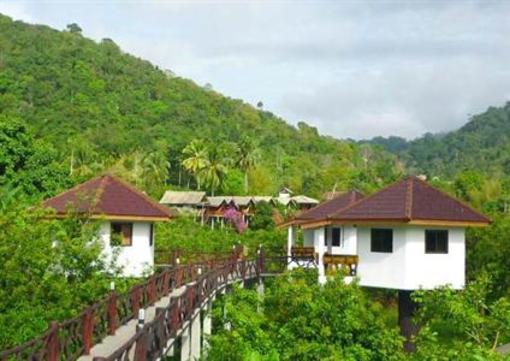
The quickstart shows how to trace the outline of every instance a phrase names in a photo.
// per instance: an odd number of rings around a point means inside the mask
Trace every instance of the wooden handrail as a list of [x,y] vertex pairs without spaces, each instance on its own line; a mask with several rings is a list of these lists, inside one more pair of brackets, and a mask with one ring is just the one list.
[[[108,334],[114,334],[121,324],[137,317],[140,307],[146,307],[153,304],[159,299],[169,294],[175,289],[180,287],[201,277],[197,272],[198,268],[214,269],[237,262],[241,254],[241,248],[235,247],[229,257],[224,257],[211,263],[198,262],[193,264],[177,266],[171,269],[166,268],[158,274],[152,275],[147,281],[135,285],[126,293],[119,295],[114,291],[105,298],[85,308],[79,316],[59,323],[53,321],[46,332],[22,344],[0,352],[0,361],[36,359],[51,361],[58,361],[62,359],[66,361],[76,360],[79,356],[89,354],[96,340],[104,337]],[[126,310],[128,314],[119,319],[119,308],[121,304],[131,306]],[[76,330],[80,331],[76,335]]]

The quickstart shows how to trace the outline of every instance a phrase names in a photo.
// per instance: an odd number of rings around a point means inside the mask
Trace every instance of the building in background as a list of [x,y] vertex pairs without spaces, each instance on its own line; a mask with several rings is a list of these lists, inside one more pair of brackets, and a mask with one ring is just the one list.
[[206,196],[205,192],[189,191],[166,191],[160,201],[160,203],[168,206],[180,213],[193,213],[201,223],[209,223],[213,229],[217,225],[221,226],[225,223],[224,214],[227,210],[234,209],[241,213],[243,220],[249,224],[250,218],[254,216],[256,211],[256,205],[260,202],[266,202],[276,207],[282,206],[287,210],[307,210],[317,205],[319,201],[313,198],[303,195],[292,196],[293,192],[289,188],[284,188],[279,192],[277,197],[267,196]]

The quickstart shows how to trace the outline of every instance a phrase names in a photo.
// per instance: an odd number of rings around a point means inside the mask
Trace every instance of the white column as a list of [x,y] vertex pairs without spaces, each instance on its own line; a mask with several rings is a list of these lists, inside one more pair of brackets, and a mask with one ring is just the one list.
[[190,359],[191,339],[190,330],[190,326],[189,323],[183,331],[181,337],[181,361],[189,361]]
[[[324,229],[324,231],[325,235],[327,244],[327,252],[328,254],[332,254],[332,230],[330,229],[328,233],[327,228],[326,226]],[[328,234],[329,232],[329,236]]]
[[287,247],[287,257],[291,258],[291,250],[293,245],[294,237],[294,225],[293,227],[292,225],[288,227]]
[[318,255],[318,281],[321,285],[326,283],[326,279],[323,261],[323,256],[325,249],[324,242],[325,244],[325,228],[315,228],[314,231],[314,246],[317,251]]
[[197,311],[191,321],[191,360],[196,361],[200,360],[201,354],[201,329],[200,310]]
[[203,326],[203,354],[204,358],[207,358],[207,354],[208,350],[210,347],[209,343],[209,339],[212,333],[212,301],[209,301],[206,306],[205,311],[204,309]]

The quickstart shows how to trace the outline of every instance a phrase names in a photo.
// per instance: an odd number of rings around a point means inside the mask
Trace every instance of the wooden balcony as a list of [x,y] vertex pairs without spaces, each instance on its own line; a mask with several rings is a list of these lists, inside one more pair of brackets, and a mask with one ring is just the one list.
[[315,250],[313,246],[304,247],[302,246],[293,246],[291,249],[291,258],[296,259],[315,259],[316,257]]
[[323,261],[326,269],[331,270],[345,269],[350,276],[355,276],[357,272],[358,260],[358,255],[333,255],[325,253],[323,257]]

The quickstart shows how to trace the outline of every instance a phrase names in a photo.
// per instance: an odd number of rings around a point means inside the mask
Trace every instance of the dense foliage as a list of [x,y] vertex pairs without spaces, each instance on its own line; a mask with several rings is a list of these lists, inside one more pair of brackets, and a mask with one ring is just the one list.
[[[236,184],[235,178],[240,178],[240,191],[244,193],[273,194],[281,185],[287,185],[297,192],[320,196],[322,191],[352,187],[371,189],[394,179],[399,173],[394,156],[358,146],[353,143],[319,135],[316,129],[302,122],[295,128],[270,112],[259,110],[239,100],[232,99],[161,70],[147,62],[124,53],[110,38],[97,43],[82,36],[79,27],[71,26],[60,32],[45,26],[28,25],[0,15],[0,114],[23,119],[39,138],[43,138],[55,147],[61,160],[78,182],[108,168],[130,179],[155,196],[160,196],[166,181],[177,187],[187,185],[190,178],[195,184],[195,172],[182,162],[188,157],[184,150],[197,136],[215,147],[208,147],[207,169],[201,176],[209,180],[209,191],[222,192],[218,178],[226,178],[225,184]],[[220,159],[225,152],[232,157],[235,171],[229,172]],[[236,152],[231,144],[240,146]],[[227,149],[217,150],[218,144]]]
[[[321,288],[303,274],[296,274],[274,281],[261,301],[254,290],[239,290],[219,303],[216,311],[217,331],[212,340],[211,359],[225,360],[226,353],[234,360],[305,360],[309,359],[386,360],[409,358],[417,360],[475,360],[498,359],[491,350],[499,343],[509,342],[510,236],[509,204],[510,200],[509,151],[508,147],[510,104],[479,114],[460,130],[444,135],[427,135],[410,143],[398,137],[373,139],[372,145],[320,136],[316,129],[302,122],[293,128],[275,115],[193,83],[122,52],[110,38],[97,43],[83,37],[77,23],[60,32],[44,26],[29,25],[0,16],[0,349],[27,339],[44,330],[50,320],[70,317],[105,293],[116,270],[101,260],[99,244],[90,243],[97,226],[82,219],[50,220],[35,207],[40,200],[103,171],[114,172],[157,198],[165,188],[204,189],[211,193],[250,194],[271,194],[284,184],[297,192],[319,197],[327,191],[356,188],[369,193],[409,172],[426,173],[434,184],[490,215],[494,224],[487,229],[470,230],[467,235],[467,268],[470,285],[463,293],[446,290],[419,293],[421,331],[417,339],[418,351],[415,355],[402,355],[391,301],[383,307],[379,298],[354,286],[346,286],[338,279]],[[224,253],[240,242],[252,253],[261,245],[268,252],[282,251],[286,236],[274,226],[272,208],[261,202],[251,228],[239,235],[231,226],[212,230],[187,217],[157,227],[156,247],[161,250],[181,249],[186,253]],[[221,327],[229,323],[231,331]]]
[[388,327],[384,324],[381,307],[369,301],[360,288],[356,286],[346,286],[340,276],[331,280],[323,287],[316,283],[316,273],[308,274],[302,271],[297,271],[287,277],[278,278],[267,289],[262,299],[256,291],[239,289],[216,304],[215,315],[216,328],[211,341],[213,347],[209,356],[211,360],[348,360],[402,360],[402,340],[396,327]]

